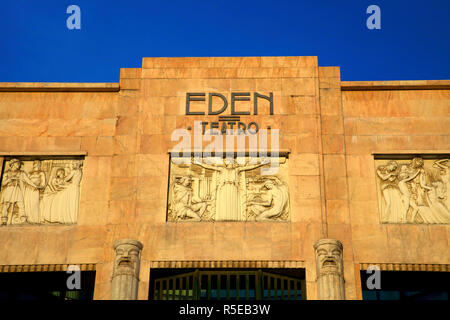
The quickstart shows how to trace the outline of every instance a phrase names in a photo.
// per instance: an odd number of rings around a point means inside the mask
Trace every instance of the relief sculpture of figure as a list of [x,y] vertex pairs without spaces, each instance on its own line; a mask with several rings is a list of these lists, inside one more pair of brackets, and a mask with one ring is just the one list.
[[41,169],[41,163],[38,159],[33,162],[33,171],[30,172],[29,175],[30,180],[38,187],[36,188],[28,184],[25,188],[24,199],[25,211],[28,217],[28,222],[31,223],[36,224],[40,222],[40,190],[46,187],[46,178],[45,174]]
[[[443,184],[444,184],[445,192],[444,202],[445,202],[447,208],[450,209],[450,159],[442,159],[435,162],[434,165],[440,169],[441,169],[441,176]],[[446,165],[443,164],[446,163]]]
[[17,206],[20,223],[27,223],[27,214],[25,208],[25,189],[27,185],[37,189],[40,188],[29,177],[25,171],[21,170],[22,162],[17,159],[11,159],[9,163],[9,169],[5,171],[3,176],[1,201],[2,207],[2,225],[11,224],[15,206]]
[[413,193],[413,199],[415,202],[416,206],[413,206],[413,210],[412,215],[411,222],[415,221],[417,216],[419,215],[425,223],[439,223],[440,218],[435,217],[434,210],[430,210],[432,205],[428,197],[428,192],[431,188],[427,184],[427,174],[424,167],[424,163],[423,159],[419,157],[414,157],[409,164],[409,170],[411,171],[418,170],[419,174],[411,182],[411,189]]
[[80,184],[82,176],[82,161],[72,161],[72,170],[66,177],[64,168],[59,168],[56,172],[56,177],[51,182],[49,186],[50,192],[44,195],[41,208],[42,215],[45,222],[69,224],[76,223],[78,214],[79,192]]
[[252,163],[251,157],[243,156],[227,157],[209,156],[202,159],[192,157],[190,162],[179,163],[175,161],[171,162],[167,208],[167,221],[244,221],[289,220],[290,211],[289,202],[288,172],[287,157],[279,157],[276,163],[280,165],[276,175],[270,174],[266,171],[257,169],[269,164],[274,159],[262,156]]
[[57,193],[62,191],[65,187],[65,172],[64,168],[58,168],[55,173],[55,177],[48,183],[48,188],[44,194],[43,198],[40,205],[41,219],[43,223],[49,222],[52,223],[59,223],[60,219],[59,212],[54,209],[54,205],[53,203]]
[[236,221],[243,220],[240,218],[239,175],[241,172],[255,169],[269,163],[269,161],[262,161],[258,164],[248,165],[240,165],[229,159],[225,159],[223,165],[216,165],[218,164],[211,165],[193,161],[193,163],[207,169],[216,171],[218,173],[216,194],[215,198],[216,202],[216,210],[214,220],[217,221]]
[[175,182],[173,193],[174,195],[174,211],[176,219],[189,219],[192,221],[200,221],[204,213],[207,208],[208,202],[207,200],[195,199],[193,196],[193,191],[191,187],[191,183],[192,181],[190,177],[181,177],[178,182]]
[[[402,195],[403,209],[402,214],[400,218],[400,222],[407,222],[407,215],[411,206],[415,212],[419,211],[415,201],[411,201],[411,194],[408,187],[407,182],[411,181],[411,180],[415,179],[420,172],[418,169],[417,172],[411,176],[407,168],[407,165],[402,165],[400,171],[398,175],[398,187]],[[414,215],[413,218],[414,220]]]
[[390,161],[384,166],[379,166],[376,171],[378,176],[382,180],[381,189],[385,202],[385,206],[383,221],[392,222],[399,222],[403,211],[403,207],[401,198],[401,194],[396,181],[397,179],[397,171],[398,165],[396,161]]
[[419,157],[415,157],[407,162],[388,161],[385,165],[378,166],[377,170],[377,174],[380,179],[379,186],[384,203],[380,203],[382,218],[382,222],[397,223],[415,223],[438,224],[450,223],[449,186],[450,170],[448,166],[449,159],[443,159],[431,161]]
[[280,216],[284,211],[288,203],[288,193],[279,180],[277,184],[273,180],[268,180],[264,182],[264,186],[267,190],[264,194],[264,201],[257,201],[253,200],[248,202],[249,210],[255,214],[255,220],[258,221],[271,220]]
[[444,190],[443,183],[440,181],[436,182],[432,182],[430,187],[424,186],[427,191],[426,197],[429,204],[428,210],[422,210],[424,211],[421,215],[423,219],[426,223],[446,223],[450,222],[450,211],[440,200],[444,194]]
[[[418,170],[419,172],[418,176],[411,181],[412,189],[415,194],[416,202],[418,206],[426,206],[427,204],[425,198],[425,194],[426,190],[424,187],[426,183],[426,175],[424,167],[424,163],[422,158],[417,157],[412,159],[409,165],[410,172]],[[413,217],[415,216],[416,212],[414,212]]]
[[[422,192],[420,193],[423,203],[419,208],[419,213],[425,223],[450,223],[450,209],[445,205],[446,191],[446,185],[442,180],[448,180],[448,169],[443,169],[445,170],[438,180],[435,178],[427,179],[425,171],[423,168],[423,162],[422,160],[421,173],[422,176],[419,182]],[[441,165],[445,160],[436,161],[435,164],[442,169],[443,165]],[[431,180],[428,184],[428,180]]]

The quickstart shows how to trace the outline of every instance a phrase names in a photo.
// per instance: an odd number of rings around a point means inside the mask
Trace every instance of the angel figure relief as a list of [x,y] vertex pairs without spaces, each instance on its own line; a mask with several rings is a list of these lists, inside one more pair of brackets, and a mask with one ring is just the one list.
[[[248,159],[226,158],[216,158],[213,157],[201,160],[192,158],[190,164],[179,164],[171,163],[171,183],[168,207],[168,221],[241,221],[256,220],[248,214],[250,207],[253,217],[256,213],[259,217],[257,221],[276,219],[287,220],[289,214],[284,214],[282,218],[280,212],[289,212],[278,207],[288,207],[288,191],[287,184],[283,184],[276,176],[262,176],[258,168],[264,167],[270,163],[270,159],[262,158],[252,164]],[[260,195],[264,194],[264,198],[253,199],[253,190],[262,186],[264,190]],[[262,179],[269,179],[264,187],[261,183]],[[285,160],[280,163],[285,165]]]

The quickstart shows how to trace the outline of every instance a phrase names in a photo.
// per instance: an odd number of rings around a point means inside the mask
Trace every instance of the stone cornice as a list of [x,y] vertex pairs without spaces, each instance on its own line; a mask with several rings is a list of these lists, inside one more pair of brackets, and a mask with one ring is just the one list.
[[29,82],[0,82],[0,92],[116,92],[120,90],[120,86],[119,83],[73,83]]
[[435,90],[450,89],[450,80],[409,80],[405,81],[341,81],[341,91],[365,91],[388,90]]

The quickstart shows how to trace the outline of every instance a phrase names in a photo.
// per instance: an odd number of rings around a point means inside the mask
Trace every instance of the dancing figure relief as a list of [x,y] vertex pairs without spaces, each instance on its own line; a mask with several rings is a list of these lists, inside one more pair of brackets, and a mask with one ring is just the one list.
[[443,224],[450,223],[450,183],[449,179],[450,173],[450,163],[449,159],[432,160],[425,160],[419,157],[416,157],[410,160],[395,160],[385,161],[379,160],[376,162],[387,162],[377,166],[376,171],[378,179],[379,201],[379,205],[381,213],[381,222],[388,223],[410,223]]

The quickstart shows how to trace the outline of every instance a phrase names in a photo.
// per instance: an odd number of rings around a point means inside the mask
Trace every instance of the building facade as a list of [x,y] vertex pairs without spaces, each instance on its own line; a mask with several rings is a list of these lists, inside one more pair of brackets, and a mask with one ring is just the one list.
[[[35,278],[78,266],[82,277],[90,279],[91,299],[202,299],[237,298],[262,299],[363,299],[372,296],[367,287],[366,271],[376,264],[382,279],[397,279],[412,274],[423,280],[430,275],[438,279],[448,279],[450,222],[450,81],[341,81],[339,67],[319,67],[317,57],[216,57],[212,58],[144,58],[142,68],[121,68],[120,83],[0,83],[0,151],[1,175],[0,282],[32,274]],[[433,287],[427,291],[449,298],[443,290]]]

